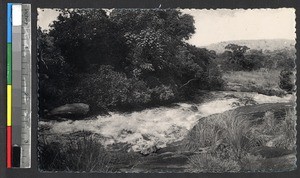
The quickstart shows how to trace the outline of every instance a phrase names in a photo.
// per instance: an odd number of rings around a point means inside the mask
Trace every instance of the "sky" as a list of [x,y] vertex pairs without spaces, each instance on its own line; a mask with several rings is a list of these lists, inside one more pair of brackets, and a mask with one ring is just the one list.
[[[295,28],[296,24],[295,19],[295,10],[292,8],[281,8],[279,9],[233,9],[235,10],[225,9],[210,10],[202,9],[182,9],[182,13],[193,15],[195,22],[195,33],[187,42],[200,47],[224,41],[239,40],[271,39],[296,39]],[[57,11],[50,9],[38,9],[38,25],[42,27],[42,29],[49,29],[49,25],[58,15]]]

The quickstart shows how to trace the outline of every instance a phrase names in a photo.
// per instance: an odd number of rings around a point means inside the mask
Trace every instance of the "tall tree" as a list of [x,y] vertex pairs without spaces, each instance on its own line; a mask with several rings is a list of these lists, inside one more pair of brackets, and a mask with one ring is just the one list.
[[188,40],[195,31],[193,16],[183,14],[179,11],[170,9],[164,10],[150,9],[152,10],[140,9],[115,9],[110,14],[110,19],[117,24],[126,39],[126,42],[130,50],[126,60],[128,64],[126,71],[131,75],[145,80],[150,81],[149,85],[154,87],[163,83],[167,83],[170,85],[175,85],[176,81],[174,81],[174,74],[178,72],[178,65],[180,59],[175,57],[180,46],[184,45],[183,39]]
[[246,51],[250,49],[246,46],[242,46],[235,44],[229,44],[224,48],[229,51],[229,57],[228,59],[230,63],[237,64],[241,66],[241,69],[248,69],[249,66],[246,65],[248,65],[245,59],[245,55]]
[[69,63],[74,65],[78,71],[87,71],[92,65],[101,65],[106,64],[118,66],[120,61],[126,54],[126,50],[123,39],[119,34],[119,31],[114,24],[109,19],[105,11],[100,9],[77,9],[75,10],[62,10],[56,21],[53,22],[49,33],[54,39],[54,44],[61,49],[62,54]]

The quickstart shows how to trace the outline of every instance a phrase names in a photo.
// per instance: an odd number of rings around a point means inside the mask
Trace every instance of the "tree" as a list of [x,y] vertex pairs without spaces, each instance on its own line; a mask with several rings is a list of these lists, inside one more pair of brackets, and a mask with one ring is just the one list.
[[94,65],[113,65],[118,66],[126,54],[126,46],[123,39],[115,25],[110,20],[104,10],[98,9],[78,9],[74,10],[62,10],[56,21],[53,22],[49,33],[54,39],[54,44],[59,48],[66,61],[74,66],[79,72],[88,71]]
[[[55,84],[54,89],[58,91],[53,97],[45,97],[47,101],[42,103],[55,102],[49,106],[77,102],[83,102],[90,105],[93,112],[116,109],[128,109],[166,104],[182,99],[186,100],[200,89],[212,89],[208,86],[219,86],[219,74],[216,67],[213,70],[211,60],[217,55],[214,51],[198,48],[185,42],[195,31],[193,17],[176,10],[166,9],[144,10],[138,9],[114,9],[109,13],[104,10],[96,9],[60,9],[60,14],[51,26],[49,33],[40,33],[43,39],[40,51],[44,51],[49,47],[59,53],[55,58],[48,49],[46,66],[50,67],[51,71],[58,72],[49,74],[50,70],[45,70],[49,78],[43,79],[41,88],[47,89],[50,84]],[[58,61],[62,59],[60,65],[50,65],[52,61]],[[63,77],[59,76],[60,72],[64,72]],[[45,60],[45,55],[41,55]]]
[[291,48],[291,49],[286,48],[281,50],[268,51],[266,52],[266,56],[267,54],[270,61],[269,63],[273,64],[270,66],[273,68],[279,69],[294,70],[295,66],[296,52],[295,48]]
[[284,90],[288,92],[290,92],[294,90],[295,81],[294,80],[294,73],[292,71],[284,69],[285,70],[282,70],[279,77],[280,77],[279,87]]
[[149,28],[155,31],[162,30],[166,33],[167,36],[171,36],[180,40],[184,39],[188,40],[195,31],[194,22],[193,17],[187,14],[183,14],[180,11],[172,9],[114,9],[109,15],[111,20],[117,24],[120,30],[124,33],[129,32],[135,34],[139,34],[143,30]]
[[183,39],[189,39],[195,30],[192,16],[184,14],[177,10],[173,10],[169,9],[165,10],[125,9],[115,9],[110,14],[109,18],[114,22],[115,22],[126,38],[126,43],[130,49],[126,59],[127,63],[126,72],[128,75],[133,76],[146,81],[152,87],[160,86],[163,83],[176,87],[178,81],[174,77],[178,71],[178,63],[180,63],[179,59],[175,57],[180,47],[184,45]]
[[243,65],[246,70],[256,70],[264,67],[265,65],[266,67],[267,56],[261,51],[263,50],[249,50],[248,53],[245,54],[245,57],[243,61],[242,62],[242,67]]
[[40,26],[37,31],[37,56],[38,60],[39,82],[40,108],[41,113],[39,114],[44,114],[43,110],[47,108],[52,107],[58,106],[61,102],[62,95],[64,95],[65,91],[69,84],[69,81],[71,81],[73,75],[73,71],[71,67],[65,61],[63,57],[60,52],[60,49],[55,46],[53,39],[46,31],[42,31]]
[[227,49],[229,51],[230,55],[230,57],[228,59],[230,63],[237,64],[241,67],[241,69],[251,70],[248,62],[250,62],[245,59],[245,55],[244,55],[249,48],[246,46],[242,46],[234,44],[229,44],[224,48]]

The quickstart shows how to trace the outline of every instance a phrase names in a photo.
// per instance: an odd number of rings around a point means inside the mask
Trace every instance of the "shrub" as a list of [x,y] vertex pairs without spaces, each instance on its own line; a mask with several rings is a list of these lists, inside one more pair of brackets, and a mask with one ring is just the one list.
[[165,103],[173,101],[175,98],[175,94],[171,87],[170,86],[160,85],[162,86],[158,86],[152,89],[151,88],[152,102],[157,103]]
[[279,87],[284,90],[288,92],[290,92],[294,90],[293,72],[288,70],[282,70],[280,74],[280,78]]
[[120,72],[114,71],[112,67],[103,65],[99,67],[98,71],[94,73],[81,74],[78,78],[78,82],[76,87],[74,91],[70,91],[66,97],[66,103],[73,102],[83,102],[88,104],[91,106],[92,112],[98,112],[102,110],[109,110],[118,108],[120,109],[125,108],[129,109],[137,106],[147,104],[150,100],[151,94],[149,90],[144,82],[133,79],[127,78],[125,74]]
[[219,67],[214,63],[210,63],[210,66],[209,64],[207,71],[208,69],[208,78],[207,78],[209,89],[214,90],[222,90],[224,86],[225,81],[223,80],[222,75],[222,74]]
[[76,83],[75,90],[68,93],[65,98],[65,103],[76,102],[81,102],[89,104],[91,106],[92,112],[98,112],[102,110],[112,110],[116,109],[120,111],[127,111],[144,108],[148,106],[159,105],[167,104],[173,102],[177,99],[177,93],[175,88],[169,85],[161,84],[157,86],[152,88],[148,87],[146,82],[133,77],[134,78],[128,78],[124,73],[115,71],[112,66],[107,66],[101,65],[97,72],[83,74],[77,75],[78,83]]

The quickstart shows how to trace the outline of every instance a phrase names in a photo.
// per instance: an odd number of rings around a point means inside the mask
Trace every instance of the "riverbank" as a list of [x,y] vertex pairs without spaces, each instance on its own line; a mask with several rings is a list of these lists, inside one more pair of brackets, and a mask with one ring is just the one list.
[[52,121],[48,122],[39,122],[41,127],[49,127],[48,132],[54,134],[67,134],[82,131],[86,131],[98,134],[104,138],[100,142],[105,146],[106,146],[116,143],[126,143],[132,145],[131,149],[135,152],[141,151],[142,152],[152,147],[163,148],[167,144],[181,140],[195,124],[200,118],[234,109],[241,106],[267,103],[288,102],[294,100],[293,95],[289,95],[285,97],[267,96],[253,93],[233,92],[211,92],[212,97],[207,101],[203,103],[179,103],[172,107],[163,107],[147,109],[139,112],[125,113],[115,113],[111,112],[109,116],[99,116],[85,120],[81,120],[75,121],[69,120],[61,122]]
[[[260,106],[264,111],[259,116],[263,118],[267,110],[279,109],[274,103],[294,103],[295,99],[295,95],[288,95],[284,97],[270,96],[255,93],[237,92],[209,92],[210,97],[201,103],[179,103],[175,104],[171,107],[163,107],[147,109],[142,111],[129,113],[110,113],[110,115],[75,121],[70,120],[61,122],[55,121],[39,121],[40,135],[39,140],[43,142],[51,143],[59,141],[60,143],[67,142],[76,142],[76,139],[92,137],[102,148],[104,153],[112,153],[118,157],[121,155],[131,163],[125,162],[121,163],[113,162],[114,171],[136,171],[132,167],[136,168],[140,165],[150,164],[149,159],[153,161],[159,159],[158,163],[162,161],[164,165],[174,162],[175,166],[182,159],[186,160],[185,165],[180,167],[180,171],[187,169],[189,157],[200,151],[190,150],[182,150],[182,146],[178,147],[178,144],[174,149],[176,151],[168,155],[171,148],[178,143],[186,140],[200,120],[204,118],[232,111],[239,111],[241,107],[245,113],[248,105],[252,113],[258,111],[258,109],[251,110],[251,107]],[[135,162],[143,159],[145,163]],[[178,154],[178,151],[190,153]],[[294,107],[286,104],[286,107]],[[203,128],[209,128],[209,124]],[[160,153],[156,159],[157,153]],[[189,154],[188,158],[185,154]],[[171,164],[167,167],[172,167]]]

